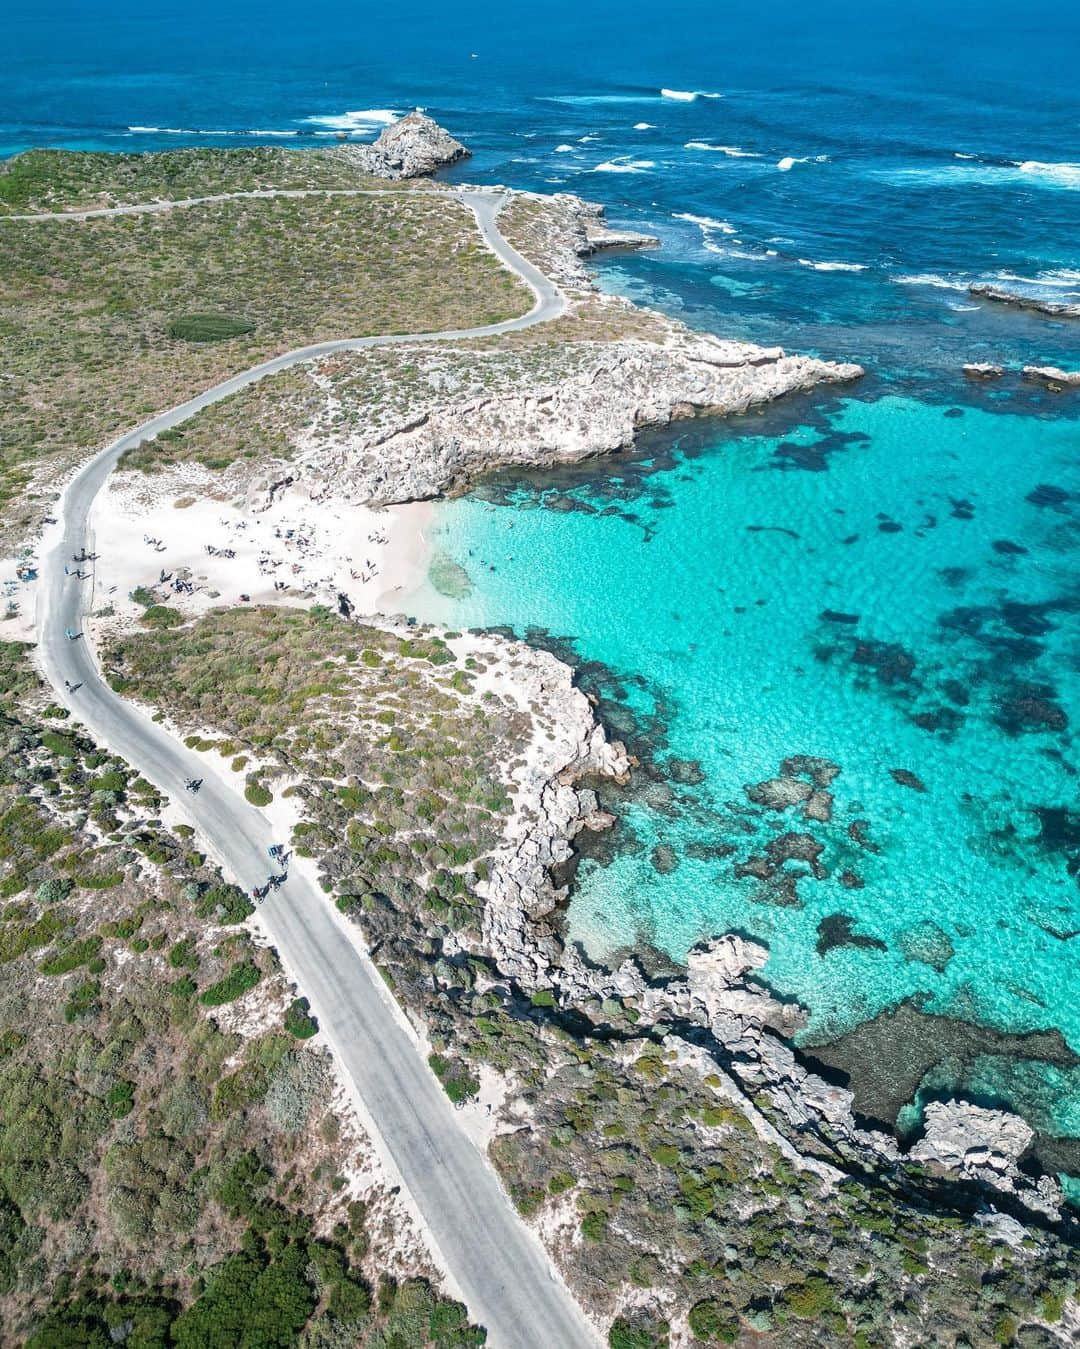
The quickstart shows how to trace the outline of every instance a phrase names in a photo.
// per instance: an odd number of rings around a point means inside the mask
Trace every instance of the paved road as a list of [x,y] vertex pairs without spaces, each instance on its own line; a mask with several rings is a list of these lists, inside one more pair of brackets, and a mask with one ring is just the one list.
[[[501,1349],[581,1349],[598,1341],[536,1239],[520,1221],[487,1162],[462,1129],[371,960],[359,952],[339,912],[298,871],[262,905],[261,913],[286,967],[300,984],[432,1235],[474,1319],[488,1326],[491,1344]],[[505,242],[494,221],[504,197],[493,192],[461,192],[490,247],[533,288],[537,301],[526,316],[486,327],[452,332],[327,342],[282,355],[226,381],[120,437],[83,468],[68,487],[62,503],[62,539],[43,562],[38,603],[39,653],[44,670],[58,697],[96,738],[118,753],[184,808],[209,850],[246,889],[266,878],[271,830],[263,814],[162,727],[112,692],[100,675],[92,646],[80,633],[93,582],[65,576],[64,568],[81,549],[95,550],[87,522],[93,502],[122,452],[270,373],[322,354],[426,337],[443,340],[510,331],[559,316],[566,304],[556,287]],[[205,785],[194,798],[183,789],[188,777],[202,777]],[[82,686],[72,695],[64,680]]]
[[[109,217],[159,213],[233,200],[281,198],[383,196],[417,195],[438,201],[445,193],[433,188],[369,188],[346,189],[257,189],[168,200],[155,200],[112,207],[91,208],[27,214],[0,214],[0,222],[11,221],[36,223],[56,220],[79,221]],[[449,195],[461,196],[457,191]]]

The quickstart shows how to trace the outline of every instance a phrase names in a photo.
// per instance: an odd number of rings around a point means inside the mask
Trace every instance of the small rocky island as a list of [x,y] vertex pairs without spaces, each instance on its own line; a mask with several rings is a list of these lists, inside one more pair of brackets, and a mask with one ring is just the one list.
[[350,145],[341,147],[340,153],[365,172],[387,179],[406,179],[431,176],[438,171],[470,157],[471,152],[436,122],[418,109],[389,125],[372,145]]

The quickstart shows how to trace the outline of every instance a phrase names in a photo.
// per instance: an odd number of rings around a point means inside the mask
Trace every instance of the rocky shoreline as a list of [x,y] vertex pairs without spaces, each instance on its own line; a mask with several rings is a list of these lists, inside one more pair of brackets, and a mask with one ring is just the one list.
[[511,203],[543,204],[544,247],[530,250],[528,237],[511,241],[567,291],[570,313],[543,332],[454,346],[424,343],[326,358],[307,369],[315,397],[304,402],[302,422],[288,431],[294,449],[289,459],[264,462],[258,478],[247,481],[249,507],[256,510],[270,503],[275,485],[285,477],[304,485],[315,500],[331,496],[374,507],[411,502],[466,490],[479,476],[504,466],[546,467],[567,464],[629,448],[639,431],[692,416],[736,414],[823,383],[847,383],[863,376],[863,368],[715,337],[598,291],[581,260],[605,247],[653,246],[652,238],[607,228],[601,207],[564,194],[551,200],[513,193]]
[[[511,830],[484,890],[483,945],[501,970],[530,995],[542,990],[563,1008],[613,1000],[636,1009],[638,1030],[658,1036],[663,1044],[705,1046],[705,1071],[722,1074],[737,1089],[748,1112],[767,1117],[807,1163],[838,1181],[853,1168],[898,1174],[916,1163],[933,1179],[961,1183],[1015,1201],[1018,1209],[1055,1224],[1063,1218],[1064,1195],[1056,1178],[1032,1176],[1020,1165],[1035,1133],[1020,1117],[960,1101],[936,1102],[926,1108],[923,1136],[905,1153],[891,1134],[863,1126],[853,1109],[854,1093],[807,1069],[790,1040],[805,1023],[805,1009],[776,999],[756,977],[768,956],[767,948],[732,932],[713,938],[689,952],[685,976],[651,978],[634,957],[609,970],[595,964],[562,939],[559,918],[570,892],[552,879],[572,859],[574,842],[583,831],[610,828],[615,819],[600,808],[589,779],[606,778],[625,783],[634,766],[621,743],[609,741],[568,666],[541,652],[517,676],[530,700],[554,709],[560,719],[556,741],[563,751],[555,772],[534,777],[529,802],[518,801],[518,815],[532,820],[524,834]],[[534,762],[545,763],[542,749]]]

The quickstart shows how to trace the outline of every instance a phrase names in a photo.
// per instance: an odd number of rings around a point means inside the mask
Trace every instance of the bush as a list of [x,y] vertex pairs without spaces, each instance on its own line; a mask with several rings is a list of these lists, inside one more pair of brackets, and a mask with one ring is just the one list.
[[196,343],[216,342],[253,332],[255,323],[241,316],[225,314],[191,314],[174,317],[168,325],[168,333],[171,338]]
[[169,629],[182,625],[185,621],[184,616],[177,610],[166,605],[155,604],[146,609],[142,615],[140,620],[144,626],[155,629]]
[[609,1349],[661,1349],[668,1344],[668,1325],[663,1322],[656,1323],[650,1320],[640,1320],[633,1323],[623,1316],[615,1320],[609,1331],[608,1339]]
[[54,878],[41,883],[37,888],[35,896],[38,903],[45,905],[61,902],[68,897],[75,887],[73,881],[67,878]]
[[429,1057],[429,1065],[435,1073],[451,1101],[456,1105],[463,1103],[473,1097],[479,1090],[479,1080],[470,1073],[464,1064],[433,1052]]
[[100,936],[95,935],[72,943],[44,961],[39,968],[44,975],[57,975],[67,973],[92,960],[100,950],[103,941]]
[[721,1303],[710,1299],[706,1299],[697,1303],[689,1312],[689,1326],[695,1338],[706,1343],[733,1343],[739,1336],[739,1321],[732,1311]]
[[270,790],[257,780],[249,779],[244,794],[247,801],[254,806],[262,808],[270,804],[273,800],[273,796]]
[[205,989],[200,996],[200,1002],[207,1007],[220,1006],[232,1001],[254,988],[260,981],[262,976],[260,970],[248,959],[234,964],[228,975]]
[[264,1107],[272,1123],[284,1133],[297,1134],[306,1126],[315,1102],[325,1089],[327,1074],[322,1058],[310,1051],[294,1050],[285,1055],[275,1072],[273,1080],[264,1100]]
[[293,1001],[286,1013],[284,1020],[285,1029],[294,1037],[301,1040],[310,1038],[318,1032],[318,1023],[309,1013],[309,1003],[307,998],[302,997]]

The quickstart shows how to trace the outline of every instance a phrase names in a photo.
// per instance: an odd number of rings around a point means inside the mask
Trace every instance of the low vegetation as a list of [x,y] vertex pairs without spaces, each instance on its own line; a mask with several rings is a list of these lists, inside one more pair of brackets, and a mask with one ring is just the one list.
[[242,924],[251,906],[191,849],[188,831],[165,831],[157,817],[162,803],[149,785],[78,732],[56,733],[62,718],[44,702],[22,647],[0,643],[0,1302],[0,1339],[38,1349],[123,1343],[153,1349],[171,1346],[403,1345],[461,1349],[484,1342],[461,1308],[418,1279],[394,1282],[380,1255],[393,1238],[390,1199],[377,1191],[358,1201],[345,1178],[358,1144],[330,1104],[331,1074],[303,999],[291,999],[272,952],[254,945]]
[[[236,199],[154,213],[76,221],[26,222],[0,216],[0,330],[6,354],[0,385],[6,411],[0,439],[0,503],[9,544],[43,514],[29,485],[45,481],[139,420],[277,352],[327,339],[386,332],[430,331],[492,322],[528,309],[529,294],[480,241],[471,212],[446,193]],[[42,160],[40,174],[67,172],[68,158]]]
[[394,187],[384,181],[367,178],[334,149],[293,151],[278,147],[255,146],[226,150],[199,147],[156,153],[77,152],[45,149],[31,150],[0,162],[0,213],[37,213],[96,208],[255,190],[353,189],[366,186]]

